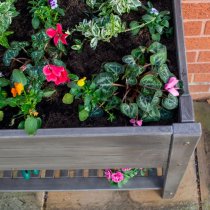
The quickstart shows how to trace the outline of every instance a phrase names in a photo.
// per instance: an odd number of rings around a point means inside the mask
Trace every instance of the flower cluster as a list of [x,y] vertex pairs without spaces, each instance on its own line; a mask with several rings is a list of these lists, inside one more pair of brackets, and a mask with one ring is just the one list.
[[126,184],[128,180],[132,178],[138,174],[142,169],[132,168],[123,168],[119,169],[108,169],[104,170],[104,174],[106,178],[110,183],[111,184],[115,186],[122,187],[122,185]]
[[15,81],[14,86],[11,90],[11,92],[14,98],[15,97],[18,95],[21,95],[22,91],[23,93],[24,87],[22,83],[16,83]]
[[56,9],[58,7],[57,0],[50,0],[48,1],[51,7],[51,9]]
[[45,66],[44,65],[43,71],[44,75],[45,75],[48,82],[52,81],[53,82],[57,85],[58,85],[69,82],[71,80],[68,77],[68,73],[66,69],[65,68],[61,66],[57,66],[49,64]]

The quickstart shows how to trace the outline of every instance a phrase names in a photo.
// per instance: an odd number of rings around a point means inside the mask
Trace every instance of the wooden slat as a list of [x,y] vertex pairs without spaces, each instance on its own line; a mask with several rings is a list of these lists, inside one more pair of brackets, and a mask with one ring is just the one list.
[[0,178],[2,178],[4,173],[4,171],[0,171]]
[[3,175],[4,178],[11,178],[12,176],[12,171],[10,170],[4,170]]
[[83,172],[83,177],[89,177],[89,170],[88,169],[84,169]]
[[12,178],[17,178],[18,176],[18,170],[12,170]]
[[163,172],[162,168],[158,167],[157,170],[157,176],[163,176]]
[[46,172],[46,170],[40,170],[40,178],[45,178]]
[[103,169],[99,169],[97,170],[98,174],[97,172],[98,177],[104,177],[104,170]]
[[45,177],[46,178],[53,178],[54,176],[54,170],[46,170]]
[[75,176],[75,170],[70,170],[68,171],[68,175],[71,179],[72,178]]
[[0,192],[4,192],[25,191],[29,192],[30,191],[34,192],[35,191],[69,191],[74,190],[72,191],[79,190],[134,190],[138,189],[147,190],[161,190],[163,183],[163,177],[136,177],[131,180],[125,185],[121,188],[111,186],[108,182],[106,178],[101,178],[91,177],[87,178],[81,177],[71,178],[71,181],[69,181],[69,178],[55,179],[50,178],[44,179],[32,179],[28,180],[20,179],[0,179]]

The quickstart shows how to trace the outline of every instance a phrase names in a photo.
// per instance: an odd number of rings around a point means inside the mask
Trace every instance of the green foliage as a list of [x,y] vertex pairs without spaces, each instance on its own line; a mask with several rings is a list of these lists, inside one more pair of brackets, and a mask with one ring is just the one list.
[[38,121],[35,117],[31,116],[28,116],[26,120],[25,119],[24,127],[27,134],[31,135],[35,135],[38,128]]
[[[93,77],[92,80],[86,82],[85,86],[79,87],[76,82],[80,78],[75,78],[75,82],[72,82],[70,86],[70,94],[76,99],[82,99],[83,103],[81,110],[86,110],[86,114],[84,118],[78,117],[83,120],[89,117],[101,116],[103,114],[102,110],[108,114],[108,120],[114,120],[113,110],[119,110],[126,116],[132,119],[141,119],[145,122],[158,121],[161,119],[168,119],[173,116],[171,111],[168,111],[176,108],[178,103],[177,97],[175,97],[167,93],[164,89],[164,84],[168,82],[168,79],[174,75],[170,72],[166,63],[167,59],[167,54],[166,47],[158,42],[153,42],[148,48],[141,46],[132,50],[131,54],[127,55],[122,58],[123,64],[115,62],[110,62],[102,64],[102,71]],[[160,57],[156,62],[152,61],[155,56]],[[147,63],[147,61],[151,61],[151,63]]]
[[169,20],[171,19],[169,11],[163,11],[159,12],[154,8],[153,7],[153,6],[149,1],[148,6],[149,7],[145,7],[147,12],[142,18],[143,23],[148,27],[150,33],[153,40],[156,41],[160,41],[163,34],[170,35],[172,34],[173,30],[170,26],[169,24]]
[[44,0],[32,0],[28,2],[29,4],[30,12],[32,15],[32,25],[34,29],[36,29],[40,28],[43,24],[44,28],[48,28],[53,27],[59,22],[59,18],[62,16],[64,16],[64,10],[60,8],[52,9],[51,8],[48,4],[48,1]]
[[86,110],[84,109],[80,111],[79,114],[79,120],[81,121],[85,121],[89,116],[89,112]]
[[89,41],[90,39],[90,44],[91,48],[96,49],[97,46],[99,41],[108,42],[110,42],[110,39],[113,37],[117,37],[119,33],[125,32],[125,24],[122,22],[120,17],[116,15],[112,14],[109,16],[105,16],[100,18],[96,18],[89,21],[86,19],[85,19],[76,26],[76,31],[81,32]]
[[[124,14],[125,13],[130,13],[130,11],[135,10],[135,11],[143,4],[138,0],[108,0],[101,4],[100,4],[99,8],[100,12],[99,15],[102,16],[113,13],[120,15]],[[97,3],[93,4],[96,5],[96,4]]]
[[21,51],[22,50],[26,49],[24,48],[30,45],[29,44],[28,42],[18,42],[14,41],[11,43],[11,47],[10,45],[9,49],[6,50],[3,57],[3,62],[5,66],[9,66],[14,58],[18,56]]
[[62,101],[64,104],[68,104],[68,105],[72,104],[74,100],[74,96],[72,94],[68,93],[66,93],[63,98]]
[[9,48],[9,45],[7,37],[13,33],[12,31],[8,31],[9,27],[12,22],[12,19],[18,15],[19,13],[17,12],[15,7],[14,4],[16,0],[6,0],[2,2],[0,0],[0,45],[1,45],[6,48]]
[[4,112],[0,110],[0,122],[3,121],[4,117]]

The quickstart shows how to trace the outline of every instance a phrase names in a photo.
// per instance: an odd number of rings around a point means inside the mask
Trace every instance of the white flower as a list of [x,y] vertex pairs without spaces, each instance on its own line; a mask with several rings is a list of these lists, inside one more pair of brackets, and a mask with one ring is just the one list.
[[159,12],[156,8],[152,8],[150,11],[151,15],[152,14],[158,15],[159,13]]

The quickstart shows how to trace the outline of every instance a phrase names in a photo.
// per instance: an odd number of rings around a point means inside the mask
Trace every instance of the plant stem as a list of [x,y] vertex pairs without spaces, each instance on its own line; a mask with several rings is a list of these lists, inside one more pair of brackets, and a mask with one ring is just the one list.
[[132,31],[137,29],[142,28],[151,23],[157,18],[155,16],[152,20],[146,23],[144,23],[133,28],[126,29],[124,32],[127,32]]
[[123,87],[127,87],[124,85],[113,83],[112,86]]

